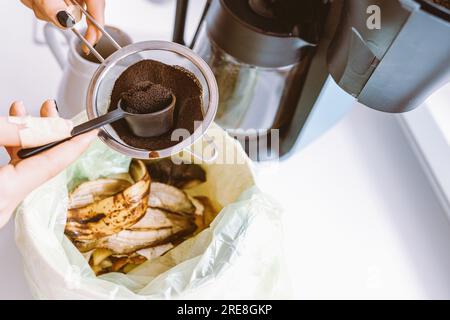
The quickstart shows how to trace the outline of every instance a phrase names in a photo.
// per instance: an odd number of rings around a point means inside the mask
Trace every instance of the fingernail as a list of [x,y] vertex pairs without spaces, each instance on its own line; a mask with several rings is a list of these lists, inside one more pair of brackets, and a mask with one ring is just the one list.
[[58,106],[57,101],[53,99],[56,110],[59,112],[59,110]]
[[58,22],[64,27],[68,28],[72,28],[76,23],[76,22],[73,16],[71,16],[68,12],[64,11],[59,11],[61,12],[58,12],[56,17],[57,17]]
[[16,113],[18,108],[23,108],[24,110],[24,105],[23,101],[17,100],[19,101],[15,101],[11,104],[10,109],[10,113],[11,113],[13,109],[14,111],[15,109]]

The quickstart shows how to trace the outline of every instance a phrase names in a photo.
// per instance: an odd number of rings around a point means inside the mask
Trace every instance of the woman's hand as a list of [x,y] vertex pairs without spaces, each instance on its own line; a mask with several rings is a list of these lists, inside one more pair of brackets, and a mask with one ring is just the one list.
[[[73,5],[70,0],[21,0],[21,2],[34,11],[35,14],[38,19],[50,22],[61,28],[65,27],[60,22],[58,18],[58,13],[66,11],[70,12],[69,7]],[[90,14],[99,24],[103,26],[104,22],[105,0],[75,0],[83,5],[86,5],[87,10]],[[95,45],[100,39],[102,37],[102,33],[87,19],[88,27],[85,36],[89,43]],[[83,46],[83,51],[87,54],[89,54],[89,49],[85,46]]]
[[[2,228],[9,220],[18,204],[31,192],[42,184],[54,177],[62,171],[79,157],[88,147],[97,135],[97,130],[74,138],[45,152],[28,159],[22,161],[17,157],[16,153],[22,147],[20,130],[23,130],[20,125],[15,125],[8,122],[7,118],[0,118],[0,146],[5,146],[11,158],[10,164],[0,168],[0,228]],[[48,100],[41,107],[41,117],[59,117],[54,100]],[[22,102],[14,102],[9,111],[10,116],[19,117],[26,116],[26,111]]]

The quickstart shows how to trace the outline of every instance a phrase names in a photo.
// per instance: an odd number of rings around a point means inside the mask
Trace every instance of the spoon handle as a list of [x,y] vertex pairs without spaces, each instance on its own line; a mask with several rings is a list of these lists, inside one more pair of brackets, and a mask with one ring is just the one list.
[[32,148],[22,149],[18,151],[17,156],[21,159],[26,159],[36,155],[42,152],[50,149],[58,145],[71,139],[71,137],[58,141],[47,144],[46,145]]
[[86,122],[78,126],[74,127],[71,133],[71,137],[58,141],[47,144],[42,146],[31,148],[24,149],[20,150],[17,154],[20,159],[25,159],[36,155],[42,152],[50,149],[77,136],[88,132],[121,119],[125,117],[125,113],[119,108],[102,116],[96,118],[92,120]]
[[119,108],[118,108],[106,114],[93,119],[75,127],[73,129],[71,133],[71,138],[88,132],[101,127],[108,124],[112,123],[125,117],[125,113]]

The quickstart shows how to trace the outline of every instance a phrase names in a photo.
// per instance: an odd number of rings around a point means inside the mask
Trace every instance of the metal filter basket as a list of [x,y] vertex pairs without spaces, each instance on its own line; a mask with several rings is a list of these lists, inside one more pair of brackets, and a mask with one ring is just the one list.
[[173,146],[162,150],[144,150],[129,145],[124,142],[110,125],[104,126],[99,135],[100,139],[110,147],[115,150],[130,157],[144,160],[170,157],[184,151],[188,151],[195,157],[205,161],[212,161],[217,154],[215,146],[211,155],[206,159],[201,155],[195,154],[189,149],[196,141],[203,138],[209,145],[214,143],[206,134],[215,117],[218,106],[218,87],[213,73],[205,61],[188,48],[175,43],[164,41],[147,41],[130,45],[120,49],[103,61],[92,78],[88,89],[86,105],[88,117],[90,120],[107,113],[110,103],[110,98],[115,82],[126,69],[139,61],[151,59],[173,66],[181,66],[194,74],[201,84],[203,93],[202,98],[202,108],[204,119],[201,126],[197,127],[193,133],[187,138]]

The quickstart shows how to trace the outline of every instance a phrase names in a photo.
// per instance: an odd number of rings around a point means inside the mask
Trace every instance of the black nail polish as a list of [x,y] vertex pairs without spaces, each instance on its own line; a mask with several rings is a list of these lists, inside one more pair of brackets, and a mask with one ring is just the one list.
[[57,13],[57,19],[60,24],[64,27],[68,28],[72,28],[76,23],[76,22],[73,16],[71,16],[68,12],[64,11],[61,11]]
[[59,112],[59,110],[58,105],[56,100],[53,100],[55,105],[56,110]]

